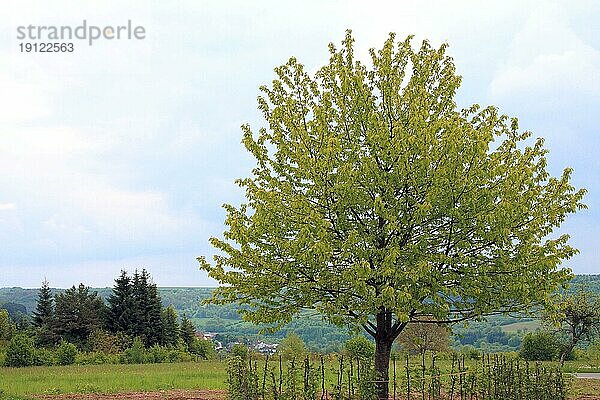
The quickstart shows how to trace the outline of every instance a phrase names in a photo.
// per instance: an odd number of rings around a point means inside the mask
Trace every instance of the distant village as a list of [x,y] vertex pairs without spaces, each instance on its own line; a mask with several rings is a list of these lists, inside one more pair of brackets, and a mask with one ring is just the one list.
[[[217,351],[225,350],[230,351],[237,344],[243,344],[239,342],[233,342],[229,343],[225,346],[221,345],[223,344],[216,339],[218,333],[210,332],[206,332],[196,331],[195,335],[198,339],[211,341],[214,343],[216,352]],[[249,345],[248,344],[248,348],[258,353],[265,355],[272,355],[276,353],[279,344],[275,343],[267,343],[259,340]]]

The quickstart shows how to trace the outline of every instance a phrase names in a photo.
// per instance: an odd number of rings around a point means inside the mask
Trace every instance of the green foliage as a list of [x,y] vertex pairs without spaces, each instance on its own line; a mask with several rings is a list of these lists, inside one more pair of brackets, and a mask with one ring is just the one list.
[[77,288],[74,286],[64,292],[57,295],[55,299],[55,315],[52,330],[55,335],[63,340],[76,344],[79,346],[84,346],[89,336],[92,332],[101,328],[104,320],[105,306],[103,300],[98,296],[96,292],[90,292],[90,288],[80,284]]
[[429,323],[411,323],[401,332],[397,339],[398,344],[406,351],[423,355],[426,351],[441,352],[450,351],[449,342],[450,329],[446,326]]
[[50,366],[57,365],[58,361],[56,352],[50,349],[46,348],[34,348],[34,358],[33,365],[38,366]]
[[44,280],[38,294],[37,302],[35,311],[33,313],[33,317],[32,321],[34,326],[38,328],[50,325],[52,323],[54,316],[54,297],[50,288],[47,280]]
[[553,303],[546,308],[544,315],[544,319],[549,326],[558,327],[558,336],[561,340],[560,357],[561,365],[566,360],[568,356],[581,341],[592,341],[600,332],[600,296],[591,293],[581,288],[577,292],[555,296]]
[[248,347],[240,343],[235,343],[237,344],[234,344],[231,350],[230,355],[231,358],[239,358],[242,360],[247,360],[249,355],[249,352]]
[[482,357],[482,353],[472,346],[468,345],[463,347],[462,348],[460,352],[460,353],[466,357],[471,360],[478,360]]
[[284,359],[289,360],[295,359],[300,360],[304,358],[307,353],[306,345],[298,335],[292,332],[290,332],[281,342],[277,349],[278,353],[282,355]]
[[90,365],[113,364],[118,364],[120,360],[119,355],[115,354],[110,354],[99,351],[93,351],[91,352],[78,352],[76,356],[75,363],[78,365]]
[[227,361],[227,385],[228,391],[227,400],[259,400],[258,383],[258,377],[254,370],[249,367],[247,360],[239,356],[232,354]]
[[135,335],[138,316],[135,308],[131,278],[127,275],[126,271],[121,271],[119,277],[115,279],[115,284],[110,295],[107,300],[107,317],[106,324],[109,330],[114,333],[123,332],[128,334]]
[[144,268],[141,272],[135,271],[132,281],[132,292],[135,318],[132,328],[132,333],[142,338],[146,346],[163,343],[164,337],[164,329],[162,325],[162,305],[156,284],[152,283],[150,275]]
[[144,345],[142,341],[139,337],[136,337],[133,342],[132,346],[124,351],[120,358],[121,363],[134,364],[140,364],[144,363],[146,359],[145,356],[145,349]]
[[538,331],[538,332],[526,334],[523,340],[519,354],[524,359],[530,361],[547,361],[554,360],[558,356],[560,344],[553,333],[546,331]]
[[179,331],[180,332],[180,336],[189,351],[191,351],[194,343],[196,330],[192,322],[188,319],[186,315],[184,315],[181,320],[181,323]]
[[164,329],[164,344],[168,346],[173,346],[177,344],[179,337],[179,330],[177,313],[172,305],[170,305],[162,311],[162,322]]
[[91,332],[88,338],[86,347],[93,352],[101,352],[109,354],[113,354],[117,353],[126,348],[130,347],[130,344],[126,344],[122,345],[121,340],[117,335],[113,335],[105,331],[97,329]]
[[[461,320],[497,312],[520,311],[545,302],[548,296],[572,276],[560,264],[577,252],[568,242],[568,235],[551,235],[569,215],[586,206],[582,202],[585,191],[572,186],[570,168],[557,177],[549,175],[543,139],[526,142],[532,134],[519,131],[517,120],[500,114],[495,107],[458,109],[454,98],[461,82],[445,44],[436,50],[425,40],[417,50],[411,46],[411,38],[397,42],[392,34],[380,50],[371,50],[371,66],[356,60],[350,31],[339,49],[330,44],[330,61],[311,76],[294,57],[276,70],[277,76],[271,86],[262,86],[258,104],[268,126],[253,133],[248,125],[243,126],[243,144],[257,161],[251,176],[236,181],[246,192],[247,202],[237,207],[225,204],[227,229],[222,238],[210,239],[217,252],[212,265],[200,256],[201,267],[222,284],[214,293],[213,303],[237,302],[245,306],[240,310],[246,320],[278,328],[291,321],[302,309],[313,308],[334,324],[364,329],[376,339],[379,358],[375,365],[382,381],[387,377],[389,347],[408,322]],[[380,398],[387,396],[387,387],[381,386]]]
[[351,357],[366,360],[372,359],[374,355],[375,351],[375,346],[373,342],[369,340],[364,336],[360,335],[352,338],[345,342],[345,350]]
[[34,355],[35,349],[33,341],[29,336],[20,333],[13,336],[8,346],[4,362],[4,366],[15,367],[22,367],[29,366],[34,364]]
[[519,319],[502,316],[489,317],[486,321],[475,322],[471,322],[467,325],[461,324],[452,327],[453,333],[453,347],[458,349],[464,346],[471,346],[486,352],[498,352],[515,351],[519,349],[521,344],[522,338],[527,331],[520,328],[514,331],[505,331],[506,328],[523,321],[523,326],[531,326],[531,331],[536,329],[540,326],[530,318]]
[[206,340],[195,338],[189,351],[190,353],[195,355],[205,360],[212,359],[216,357],[216,352],[214,343],[210,340]]
[[0,309],[0,348],[3,344],[11,339],[15,331],[15,327],[10,318],[7,310],[3,309]]
[[63,342],[56,348],[56,355],[57,361],[59,365],[70,365],[75,363],[77,352],[77,348],[74,344],[67,342]]

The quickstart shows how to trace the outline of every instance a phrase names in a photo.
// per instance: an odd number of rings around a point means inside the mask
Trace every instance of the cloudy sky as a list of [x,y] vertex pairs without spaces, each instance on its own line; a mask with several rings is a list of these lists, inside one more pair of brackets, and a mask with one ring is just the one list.
[[[0,7],[0,286],[37,287],[46,276],[52,286],[65,287],[82,282],[94,286],[109,286],[120,269],[148,268],[160,286],[216,285],[197,268],[196,256],[213,254],[207,239],[224,231],[222,203],[239,203],[243,197],[232,181],[249,173],[252,163],[241,144],[240,124],[247,122],[256,128],[262,123],[255,104],[259,86],[274,79],[273,68],[294,55],[312,71],[328,60],[327,43],[341,41],[347,28],[353,29],[360,55],[382,44],[389,32],[430,39],[435,46],[447,41],[463,80],[459,104],[495,104],[506,114],[519,117],[522,128],[546,138],[551,170],[556,175],[566,166],[575,167],[574,184],[590,189],[585,201],[590,209],[571,217],[564,227],[582,253],[568,263],[577,273],[600,273],[600,140],[599,136],[600,82],[600,2],[594,1],[448,1],[444,2],[382,1],[210,1],[1,2]],[[97,41],[91,46],[76,40],[74,53],[38,54],[19,52],[18,25],[80,25],[85,18],[90,25],[142,25],[147,32],[144,40]]]

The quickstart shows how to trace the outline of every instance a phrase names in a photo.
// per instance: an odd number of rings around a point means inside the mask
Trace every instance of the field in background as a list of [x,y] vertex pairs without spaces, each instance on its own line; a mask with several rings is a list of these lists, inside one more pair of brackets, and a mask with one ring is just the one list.
[[500,326],[501,330],[505,332],[510,333],[515,332],[513,333],[522,332],[533,332],[542,326],[539,321],[526,321],[524,322],[518,322]]

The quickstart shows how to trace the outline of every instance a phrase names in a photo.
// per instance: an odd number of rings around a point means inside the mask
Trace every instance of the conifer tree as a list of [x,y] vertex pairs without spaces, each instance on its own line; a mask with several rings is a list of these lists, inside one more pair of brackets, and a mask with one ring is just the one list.
[[54,316],[54,297],[50,288],[47,280],[44,280],[38,294],[36,309],[33,313],[33,325],[38,328],[39,328],[50,323]]
[[112,295],[108,298],[108,308],[106,324],[109,330],[115,333],[122,332],[129,334],[134,334],[133,329],[136,319],[132,284],[131,279],[123,269],[120,275],[116,280]]
[[143,339],[145,346],[150,346],[163,342],[162,310],[162,305],[156,285],[150,282],[150,274],[143,268],[141,272],[135,271],[133,279],[134,317],[134,322],[132,325],[132,332],[135,336],[139,336]]
[[180,328],[180,336],[189,351],[192,349],[195,338],[195,328],[191,321],[190,321],[185,314],[182,318]]
[[136,269],[133,275],[132,282],[133,308],[133,321],[131,325],[131,334],[134,336],[142,336],[144,332],[144,325],[143,321],[145,300],[147,297],[147,283],[144,277]]
[[147,308],[145,316],[145,335],[147,339],[147,344],[149,346],[160,343],[164,343],[164,328],[162,316],[163,306],[162,308],[162,303],[156,284],[149,282],[148,285],[148,297]]
[[62,339],[82,346],[86,341],[91,332],[101,328],[104,315],[106,311],[106,307],[102,299],[98,296],[96,292],[90,292],[90,288],[81,283],[77,288],[75,286],[56,296],[55,317],[53,323],[53,333]]
[[164,331],[163,343],[168,346],[172,346],[176,345],[179,338],[179,327],[177,319],[177,314],[173,306],[170,305],[162,311],[162,319],[163,323]]

